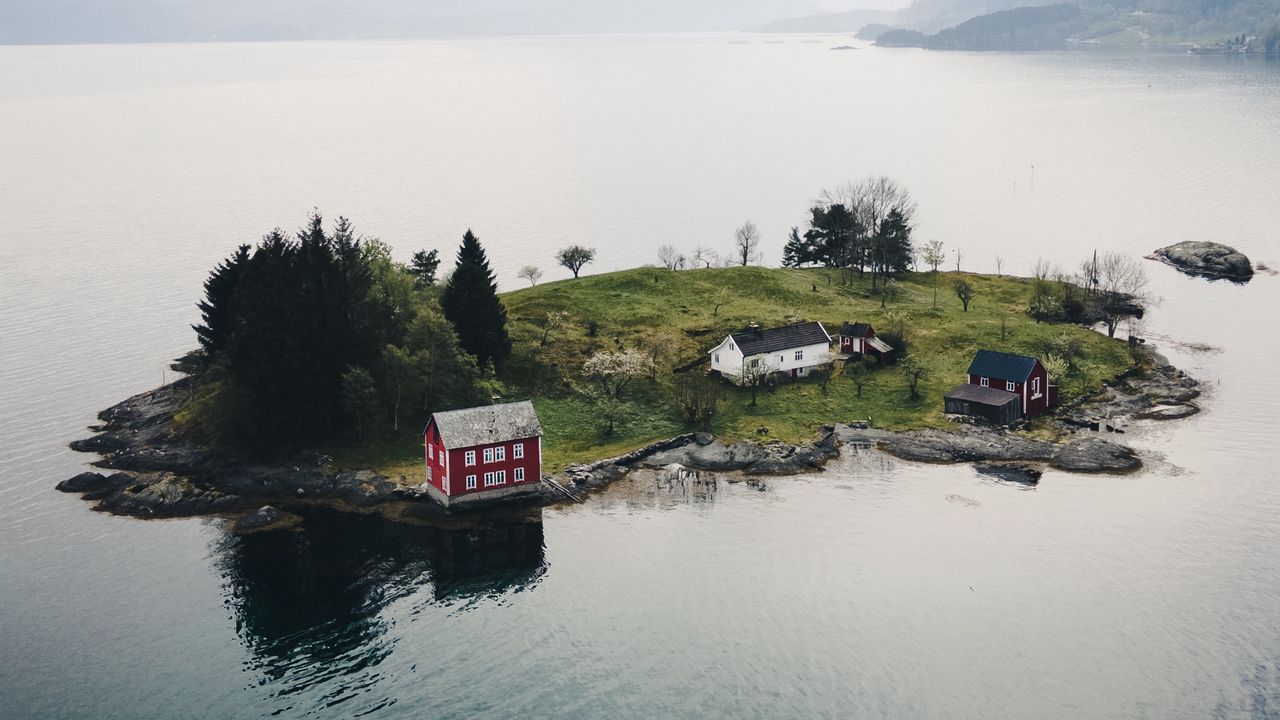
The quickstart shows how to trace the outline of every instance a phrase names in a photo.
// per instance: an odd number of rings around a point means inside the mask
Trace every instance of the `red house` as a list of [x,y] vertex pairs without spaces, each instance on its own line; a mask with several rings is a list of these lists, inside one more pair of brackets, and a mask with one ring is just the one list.
[[878,338],[872,326],[866,323],[857,322],[853,323],[845,322],[840,333],[840,353],[854,355],[866,354],[875,357],[883,362],[889,362],[892,358],[893,347]]
[[996,389],[1016,394],[1020,399],[1022,416],[1035,416],[1058,404],[1058,387],[1049,385],[1047,372],[1038,359],[1016,354],[986,350],[978,350],[968,370],[969,384]]
[[541,443],[542,429],[531,402],[526,401],[434,413],[424,431],[426,487],[428,493],[446,507],[491,501],[541,491]]

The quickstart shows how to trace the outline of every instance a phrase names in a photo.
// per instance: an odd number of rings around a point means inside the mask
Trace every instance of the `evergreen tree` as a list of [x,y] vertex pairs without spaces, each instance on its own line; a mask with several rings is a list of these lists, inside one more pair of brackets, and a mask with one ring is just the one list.
[[413,256],[411,264],[411,270],[419,285],[423,287],[436,284],[437,273],[440,262],[437,250],[433,249],[429,251],[423,250],[417,251]]
[[909,269],[913,250],[911,240],[911,228],[905,214],[899,208],[895,207],[889,211],[872,240],[871,257],[873,273],[883,276],[897,272],[904,272]]
[[488,264],[486,255],[477,238],[468,229],[458,252],[455,268],[441,297],[441,306],[445,316],[453,325],[463,350],[475,357],[478,365],[482,367],[489,364],[500,366],[511,350],[511,343],[506,330],[507,313],[497,296],[496,283]]
[[787,242],[784,247],[783,262],[783,267],[799,268],[811,261],[808,245],[799,235],[798,228],[793,226]]
[[234,293],[250,256],[250,246],[246,244],[240,246],[232,256],[215,267],[204,283],[205,299],[197,304],[202,316],[202,324],[192,326],[208,359],[213,360],[222,354],[228,345],[233,321],[231,306]]

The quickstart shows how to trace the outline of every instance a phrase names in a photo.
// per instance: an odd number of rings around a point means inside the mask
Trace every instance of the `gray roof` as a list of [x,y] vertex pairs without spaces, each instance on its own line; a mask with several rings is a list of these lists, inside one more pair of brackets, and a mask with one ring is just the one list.
[[874,332],[870,324],[861,322],[850,323],[846,322],[843,326],[841,332],[841,336],[852,337],[864,337],[868,331]]
[[1031,357],[1009,353],[987,350],[978,350],[968,370],[969,374],[1015,382],[1025,382],[1033,370],[1037,360]]
[[998,407],[1021,399],[1018,394],[995,388],[969,384],[962,384],[946,394],[946,398],[978,403]]
[[832,340],[820,322],[806,322],[781,327],[755,331],[751,330],[731,335],[733,340],[745,357],[818,344],[829,344]]
[[502,404],[447,411],[435,413],[432,417],[438,428],[446,448],[455,449],[541,436],[543,432],[534,408],[529,401]]

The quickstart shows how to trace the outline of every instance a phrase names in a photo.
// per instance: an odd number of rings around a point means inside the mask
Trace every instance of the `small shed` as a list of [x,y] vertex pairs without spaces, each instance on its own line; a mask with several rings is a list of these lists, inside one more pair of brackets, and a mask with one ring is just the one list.
[[845,321],[840,333],[840,350],[842,354],[853,355],[868,354],[886,363],[892,359],[893,347],[878,338],[871,324],[859,322],[851,323]]
[[1002,425],[1010,424],[1022,417],[1022,400],[1019,394],[995,388],[962,383],[944,396],[945,412],[949,414],[965,415],[983,418],[995,424]]

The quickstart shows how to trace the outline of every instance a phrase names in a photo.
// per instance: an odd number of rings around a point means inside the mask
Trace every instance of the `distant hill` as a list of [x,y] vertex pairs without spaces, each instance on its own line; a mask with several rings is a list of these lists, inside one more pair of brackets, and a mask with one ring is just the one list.
[[901,30],[883,34],[877,41],[877,45],[895,47],[922,47],[931,49],[1016,51],[1050,49],[1064,46],[1069,37],[1086,29],[1088,22],[1086,14],[1078,5],[1059,4],[1047,6],[1015,8],[978,17],[928,36],[917,31]]
[[889,25],[878,23],[869,23],[858,30],[855,36],[859,39],[875,42],[883,33],[896,29]]
[[877,10],[852,10],[843,12],[824,13],[800,17],[782,18],[751,29],[756,32],[773,33],[806,33],[810,32],[821,33],[844,32],[853,33],[870,24],[881,24],[888,25],[893,22],[896,15],[895,11]]

